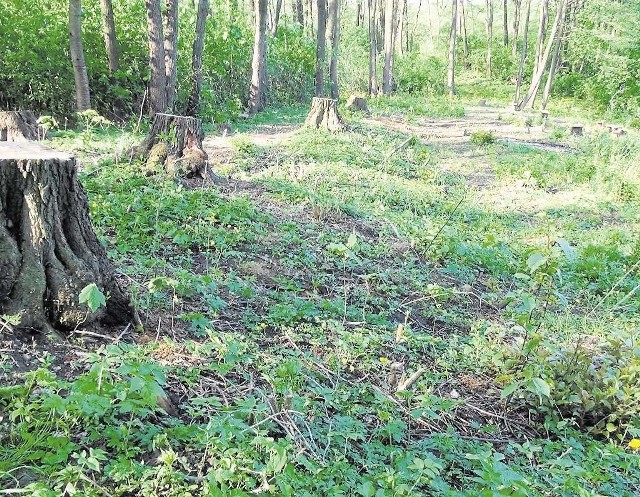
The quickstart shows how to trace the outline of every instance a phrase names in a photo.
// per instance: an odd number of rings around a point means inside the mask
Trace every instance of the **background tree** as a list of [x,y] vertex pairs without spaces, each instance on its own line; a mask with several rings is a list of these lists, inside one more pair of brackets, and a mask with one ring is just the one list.
[[91,108],[90,97],[89,80],[85,60],[82,39],[82,13],[81,0],[69,0],[69,21],[70,49],[74,73],[76,100],[76,107],[78,111],[83,111]]
[[509,38],[508,17],[508,0],[503,0],[503,40],[504,46],[508,46],[509,42]]
[[252,66],[252,74],[248,105],[249,113],[254,114],[263,110],[266,104],[266,81],[267,77],[266,70],[266,54],[267,46],[266,35],[267,13],[267,0],[256,0],[256,20]]
[[113,75],[119,68],[119,54],[120,50],[116,33],[115,23],[112,0],[100,0],[102,16],[103,33],[104,41],[108,59],[108,64],[110,75]]
[[519,66],[518,73],[516,81],[516,88],[514,102],[518,103],[520,99],[520,92],[524,73],[525,63],[527,58],[528,50],[528,35],[530,18],[531,6],[531,0],[527,0],[527,4],[522,48],[521,53]]
[[196,24],[196,30],[192,53],[192,76],[193,80],[192,87],[186,109],[186,115],[194,116],[198,115],[200,104],[200,98],[202,82],[202,58],[204,47],[204,43],[206,22],[209,12],[209,0],[199,0],[198,5]]
[[317,22],[316,55],[315,88],[315,97],[323,97],[325,93],[325,81],[324,77],[326,54],[326,40],[327,18],[327,7],[326,0],[317,0]]
[[340,5],[339,0],[328,0],[328,14],[327,33],[329,34],[331,47],[331,52],[329,72],[331,87],[331,98],[335,99],[339,99],[338,70],[339,44],[340,28]]
[[167,81],[166,74],[165,55],[161,5],[159,0],[145,0],[148,27],[147,30],[149,49],[149,62],[151,77],[149,88],[149,109],[151,117],[155,114],[164,112],[167,108],[167,94],[166,87]]
[[493,32],[493,0],[485,0],[486,14],[486,30],[487,42],[486,61],[486,65],[487,77],[491,79],[492,73],[492,54]]
[[455,57],[456,41],[457,33],[456,35],[458,11],[457,7],[458,5],[458,0],[452,0],[452,16],[449,41],[448,62],[448,75],[447,80],[448,92],[450,96],[454,96],[456,94],[455,79]]
[[368,89],[368,96],[376,96],[378,92],[377,71],[377,30],[376,21],[377,17],[376,13],[377,5],[377,0],[368,0],[368,23],[369,45],[369,62],[368,66],[369,70]]
[[384,95],[390,95],[393,88],[393,62],[395,47],[395,39],[397,0],[386,0],[386,5],[384,13],[384,55],[383,78],[382,87]]
[[178,0],[166,0],[165,29],[165,38],[164,42],[165,58],[166,82],[166,110],[173,113],[177,89],[176,87],[177,81],[177,49],[178,27]]

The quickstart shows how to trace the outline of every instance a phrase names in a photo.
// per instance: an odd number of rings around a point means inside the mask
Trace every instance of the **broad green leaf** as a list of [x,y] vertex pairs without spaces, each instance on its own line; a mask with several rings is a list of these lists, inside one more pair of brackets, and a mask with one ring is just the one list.
[[535,272],[542,266],[546,263],[548,259],[543,254],[539,252],[534,252],[536,253],[531,254],[527,260],[526,264],[531,273]]
[[91,283],[83,288],[79,296],[79,304],[85,304],[85,302],[92,312],[96,312],[99,308],[106,305],[106,299],[104,294],[100,290],[95,283]]
[[577,257],[576,251],[566,240],[562,238],[557,238],[556,242],[560,247],[564,253],[566,258],[570,261],[574,261]]
[[532,388],[533,392],[540,396],[548,397],[550,396],[551,388],[548,382],[541,378],[537,377],[532,379]]

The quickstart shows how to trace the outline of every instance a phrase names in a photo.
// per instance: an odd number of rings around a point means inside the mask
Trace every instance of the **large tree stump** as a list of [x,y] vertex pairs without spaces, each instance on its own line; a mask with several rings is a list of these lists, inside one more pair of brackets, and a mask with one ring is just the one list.
[[0,111],[0,141],[21,142],[43,138],[46,133],[38,124],[34,115],[31,111]]
[[[95,234],[90,221],[86,194],[78,180],[75,158],[35,143],[0,143],[0,314],[22,314],[20,327],[44,331],[73,329],[99,323],[110,325],[125,322],[133,316],[129,301],[116,282],[113,268]],[[78,303],[81,289],[94,282],[107,298],[106,305],[93,312],[84,304]]]
[[199,176],[204,178],[207,170],[207,163],[208,157],[202,146],[202,141],[204,137],[201,120],[193,117],[181,116],[161,113],[157,113],[154,117],[150,132],[141,145],[134,150],[136,154],[144,157],[151,169],[162,167],[168,172],[175,175],[190,177]]
[[305,122],[305,126],[309,126],[315,128],[323,128],[333,132],[345,131],[347,127],[338,112],[337,105],[337,100],[326,98],[314,97],[312,100],[311,108]]

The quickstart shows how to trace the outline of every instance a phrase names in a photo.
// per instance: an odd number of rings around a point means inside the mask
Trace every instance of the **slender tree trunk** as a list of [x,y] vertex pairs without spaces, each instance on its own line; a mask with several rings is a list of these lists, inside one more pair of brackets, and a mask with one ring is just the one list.
[[315,89],[315,97],[324,97],[325,91],[325,82],[324,77],[326,54],[326,40],[327,18],[327,7],[326,0],[317,0],[317,35],[316,58]]
[[70,49],[74,73],[76,96],[76,107],[78,111],[83,111],[91,108],[90,99],[90,92],[88,75],[84,57],[82,38],[82,28],[81,21],[82,17],[81,0],[69,0],[69,19]]
[[356,5],[356,27],[358,27],[360,26],[362,6],[362,0],[357,0]]
[[491,78],[492,74],[492,52],[493,30],[493,0],[485,0],[486,4],[486,23],[487,45],[486,63],[487,69],[487,78]]
[[327,32],[329,36],[331,45],[331,54],[329,71],[331,86],[331,98],[335,99],[339,99],[338,72],[339,40],[340,32],[340,24],[339,15],[340,9],[339,0],[329,0],[328,5],[328,19]]
[[402,19],[402,30],[401,34],[400,41],[402,47],[401,54],[409,53],[409,30],[408,7],[408,0],[403,0]]
[[115,23],[112,0],[100,0],[102,15],[103,34],[108,60],[109,73],[112,75],[119,69],[119,46],[116,34]]
[[274,38],[277,35],[277,31],[281,12],[282,6],[282,0],[277,0],[276,3],[274,17],[273,15],[271,34]]
[[175,103],[177,79],[177,48],[178,26],[178,0],[167,0],[166,4],[165,31],[165,38],[164,42],[165,54],[166,85],[167,99],[167,109],[172,113]]
[[187,104],[186,115],[197,116],[199,111],[202,81],[202,58],[204,46],[204,40],[206,29],[206,22],[209,12],[209,0],[199,0],[197,14],[195,33],[196,35],[193,45],[192,58],[192,75],[193,81],[191,93]]
[[377,0],[368,0],[369,32],[369,81],[368,92],[369,96],[374,96],[378,94],[377,71],[377,32],[376,21],[377,17],[376,12],[377,4]]
[[547,79],[543,93],[542,107],[543,111],[547,106],[555,75],[560,62],[560,55],[564,37],[566,18],[561,21],[561,25],[558,31],[553,55]]
[[504,46],[508,46],[509,42],[508,16],[508,0],[503,0],[503,40]]
[[513,57],[517,57],[518,50],[519,30],[520,26],[521,6],[522,0],[513,0],[514,4],[513,27],[512,53]]
[[295,10],[296,20],[298,24],[302,27],[304,27],[304,17],[303,4],[302,0],[295,0]]
[[540,14],[536,46],[534,70],[533,73],[536,73],[541,62],[542,57],[543,53],[542,47],[544,46],[545,37],[548,21],[548,6],[549,0],[542,0],[540,7]]
[[553,27],[540,63],[538,70],[534,75],[528,91],[524,98],[517,107],[519,110],[525,107],[532,108],[540,86],[549,58],[552,47],[558,31],[563,21],[568,0],[562,0],[557,12]]
[[522,48],[518,73],[516,83],[516,89],[514,103],[518,103],[520,99],[520,94],[526,59],[527,55],[528,39],[528,34],[530,18],[531,6],[531,0],[527,0],[527,6],[524,30],[523,39],[523,44]]
[[460,0],[459,11],[460,24],[461,32],[463,40],[463,51],[466,62],[469,56],[469,48],[467,32],[466,19],[465,4],[465,0]]
[[396,0],[387,0],[386,2],[384,32],[384,44],[385,56],[383,72],[383,93],[386,95],[390,95],[392,91],[394,45],[395,39],[396,9]]
[[248,106],[249,113],[254,114],[263,110],[266,104],[266,96],[265,92],[266,86],[266,35],[267,13],[267,0],[256,0],[256,21],[252,65],[252,75]]
[[146,8],[148,28],[147,32],[150,56],[149,65],[150,63],[151,78],[149,88],[149,103],[150,115],[152,116],[156,113],[165,111],[167,107],[166,76],[165,55],[163,43],[163,36],[162,15],[161,11],[160,0],[146,0]]
[[448,66],[448,92],[450,96],[454,96],[456,94],[455,79],[455,59],[456,33],[458,12],[457,11],[458,0],[452,0],[452,17],[450,35],[449,43]]

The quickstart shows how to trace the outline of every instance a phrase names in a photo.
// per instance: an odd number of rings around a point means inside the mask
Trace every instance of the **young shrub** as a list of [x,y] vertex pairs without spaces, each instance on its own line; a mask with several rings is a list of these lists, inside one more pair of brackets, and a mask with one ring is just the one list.
[[476,131],[471,134],[471,143],[478,146],[487,146],[496,143],[496,138],[493,132],[489,131]]

